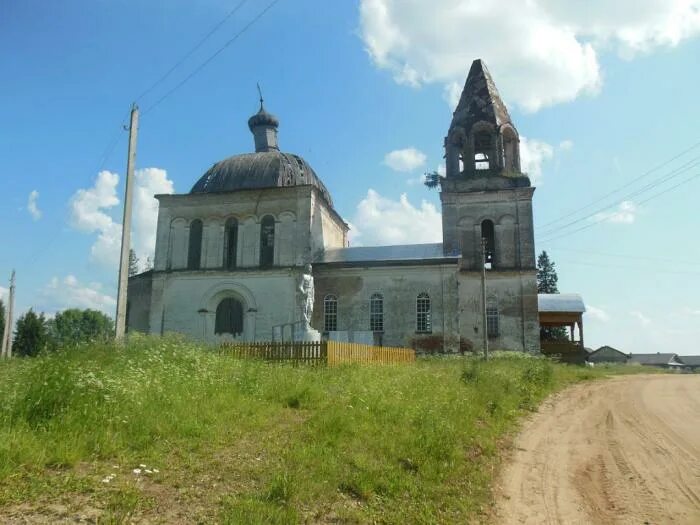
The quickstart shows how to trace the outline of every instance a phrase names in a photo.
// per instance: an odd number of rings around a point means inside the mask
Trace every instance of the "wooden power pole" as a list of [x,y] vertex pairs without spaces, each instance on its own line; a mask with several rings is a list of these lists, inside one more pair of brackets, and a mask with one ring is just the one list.
[[14,304],[15,284],[15,271],[13,270],[11,275],[7,309],[0,354],[1,358],[8,358],[12,357],[12,339],[13,317]]
[[486,238],[481,238],[481,260],[482,264],[481,287],[482,325],[483,337],[484,359],[488,360],[488,355],[489,351],[488,346],[488,334],[487,317],[486,294],[486,254],[487,242]]
[[120,260],[116,317],[115,336],[116,340],[123,340],[126,330],[126,313],[130,242],[132,199],[132,187],[136,154],[139,112],[137,107],[134,103],[131,110],[126,177],[125,188],[124,209],[122,225],[121,251]]

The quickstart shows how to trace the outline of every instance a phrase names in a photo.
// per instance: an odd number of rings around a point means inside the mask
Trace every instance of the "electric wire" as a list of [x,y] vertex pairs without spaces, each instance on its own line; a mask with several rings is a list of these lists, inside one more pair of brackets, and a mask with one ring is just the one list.
[[157,80],[134,99],[136,103],[139,101],[151,92],[164,81],[180,66],[188,59],[220,28],[234,15],[239,11],[248,0],[241,0],[227,15],[211,28],[209,32],[204,35],[193,47]]
[[[551,242],[556,240],[584,230],[606,221],[609,217],[600,217],[599,219],[583,226],[579,228],[556,235],[547,237],[547,236],[539,242]],[[675,185],[662,191],[657,193],[642,201],[639,204],[645,203],[685,184],[699,177],[700,177],[700,172],[699,172]]]
[[281,0],[273,0],[229,40],[203,62],[198,67],[152,104],[142,111],[142,115],[146,115],[196,75],[228,47],[246,32]]
[[543,231],[539,228],[538,233],[546,237],[572,226],[597,215],[641,194],[642,194],[681,175],[700,164],[700,156],[694,158],[665,175],[641,187],[626,194],[620,199],[602,207],[596,209],[592,212],[586,215],[562,225],[547,229]]
[[591,207],[613,195],[622,191],[626,188],[653,173],[663,168],[672,162],[683,156],[687,153],[699,147],[700,147],[700,140],[686,149],[665,161],[652,168],[641,175],[609,192],[597,199],[582,207],[576,209],[560,217],[541,226],[543,228],[561,221]]

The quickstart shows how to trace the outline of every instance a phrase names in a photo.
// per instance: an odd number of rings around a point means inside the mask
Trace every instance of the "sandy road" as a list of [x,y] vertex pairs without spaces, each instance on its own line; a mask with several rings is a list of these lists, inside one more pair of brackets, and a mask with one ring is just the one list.
[[700,374],[690,375],[647,375],[619,377],[577,385],[548,400],[525,426],[516,441],[512,460],[504,470],[499,484],[495,522],[505,524],[700,524]]

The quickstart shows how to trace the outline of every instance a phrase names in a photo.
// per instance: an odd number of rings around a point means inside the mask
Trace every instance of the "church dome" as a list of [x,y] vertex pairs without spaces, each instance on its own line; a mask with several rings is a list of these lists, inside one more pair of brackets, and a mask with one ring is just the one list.
[[248,125],[250,130],[253,131],[256,127],[261,126],[268,126],[276,128],[279,126],[279,120],[273,115],[265,110],[261,104],[260,110],[248,120]]
[[241,190],[310,185],[316,187],[331,207],[333,206],[330,194],[309,164],[300,156],[293,154],[280,152],[277,141],[278,119],[264,109],[261,95],[259,111],[248,120],[249,130],[253,133],[255,144],[255,153],[236,155],[216,163],[195,183],[190,192],[192,194],[228,192]]
[[311,167],[303,158],[298,155],[271,150],[246,154],[236,155],[216,163],[195,183],[190,192],[190,194],[227,192],[248,189],[256,189],[308,185],[315,186],[325,198],[329,205],[333,206],[330,194],[324,185]]

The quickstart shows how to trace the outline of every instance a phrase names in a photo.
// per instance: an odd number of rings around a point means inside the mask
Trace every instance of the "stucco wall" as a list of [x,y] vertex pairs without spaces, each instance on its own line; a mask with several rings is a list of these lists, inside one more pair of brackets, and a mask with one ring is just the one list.
[[129,278],[127,292],[127,318],[126,322],[128,331],[137,331],[145,333],[149,333],[150,329],[150,310],[152,286],[152,272],[146,272]]
[[[498,305],[499,319],[499,337],[489,338],[489,347],[494,350],[507,350],[536,352],[539,348],[539,331],[536,280],[536,272],[509,272],[487,271],[486,288],[487,304],[491,301]],[[483,350],[483,316],[481,304],[481,278],[479,272],[460,272],[459,277],[460,330],[464,338],[469,339],[475,350]]]
[[531,196],[535,188],[524,188],[469,192],[462,192],[460,187],[455,186],[454,191],[445,191],[441,192],[444,249],[447,254],[462,254],[464,269],[476,270],[480,268],[481,249],[480,245],[482,220],[491,220],[495,227],[495,255],[494,268],[509,269],[519,268],[528,269],[535,268],[535,255]]
[[[384,331],[382,342],[385,346],[415,346],[422,339],[446,338],[451,349],[456,351],[458,344],[456,267],[452,265],[405,266],[385,267],[341,268],[316,265],[314,271],[316,293],[313,326],[321,332],[324,327],[323,307],[325,295],[332,294],[338,296],[338,330],[369,330],[369,302],[372,294],[381,293],[384,298]],[[416,297],[421,292],[428,293],[431,299],[432,315],[432,335],[416,334]]]
[[224,266],[224,242],[226,221],[230,218],[236,218],[239,224],[237,244],[237,266],[244,268],[258,267],[260,260],[260,223],[265,216],[272,216],[275,220],[275,239],[274,262],[275,266],[288,266],[301,265],[312,260],[312,253],[327,247],[339,247],[344,245],[347,228],[338,215],[332,211],[312,186],[298,186],[214,194],[168,195],[159,196],[160,203],[154,266],[157,271],[187,269],[190,229],[190,225],[195,218],[203,221],[202,245],[200,264],[201,269],[218,269]]
[[230,339],[230,336],[218,336],[214,335],[216,308],[223,299],[230,297],[238,299],[243,304],[244,318],[244,333],[240,340],[271,340],[273,326],[298,321],[300,313],[297,302],[296,288],[301,274],[301,268],[282,268],[266,270],[243,270],[236,272],[210,271],[206,272],[188,271],[171,272],[157,276],[153,297],[152,328],[153,333],[177,332],[196,339],[214,342]]

